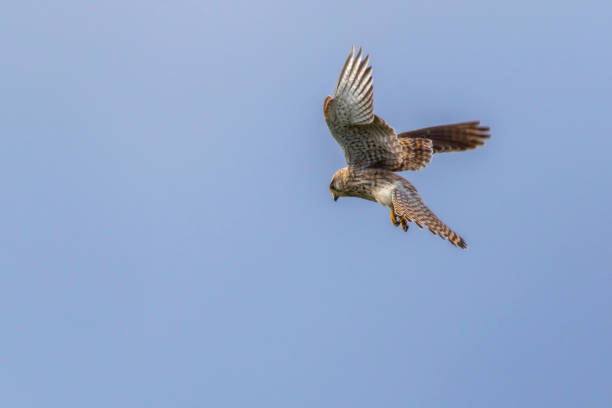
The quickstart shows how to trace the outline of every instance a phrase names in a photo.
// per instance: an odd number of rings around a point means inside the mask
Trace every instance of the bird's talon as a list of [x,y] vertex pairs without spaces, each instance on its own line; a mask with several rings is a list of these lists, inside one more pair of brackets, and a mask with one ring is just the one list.
[[393,208],[391,210],[391,215],[390,213],[391,220],[394,226],[396,227],[400,225],[400,220],[399,222]]

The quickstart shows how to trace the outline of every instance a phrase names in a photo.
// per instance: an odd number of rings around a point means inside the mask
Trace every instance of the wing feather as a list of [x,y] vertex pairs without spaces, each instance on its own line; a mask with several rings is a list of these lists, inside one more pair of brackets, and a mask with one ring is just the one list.
[[334,119],[336,125],[364,125],[373,122],[373,91],[372,84],[371,67],[368,67],[369,61],[369,55],[362,59],[362,47],[355,56],[353,47],[344,65],[339,77],[328,116]]
[[450,243],[466,250],[467,244],[464,239],[443,223],[424,203],[414,186],[406,180],[398,176],[401,180],[401,184],[396,186],[392,194],[392,202],[395,213],[398,217],[403,218],[410,222],[414,222],[421,228],[425,226],[434,234],[438,235],[444,239],[448,239]]
[[426,166],[431,159],[436,142],[424,137],[430,134],[429,128],[420,133],[407,132],[405,138],[400,139],[393,128],[378,116],[374,115],[373,106],[373,79],[369,56],[362,58],[363,52],[360,47],[356,55],[354,45],[341,70],[333,97],[326,98],[324,104],[324,116],[332,134],[343,149],[348,165],[360,168],[370,168],[377,167],[394,171],[417,170]]
[[481,126],[479,121],[468,122],[437,126],[431,127],[400,133],[398,136],[400,140],[413,139],[422,139],[424,138],[432,140],[434,153],[451,152],[470,150],[483,145],[486,139],[490,138],[489,127]]

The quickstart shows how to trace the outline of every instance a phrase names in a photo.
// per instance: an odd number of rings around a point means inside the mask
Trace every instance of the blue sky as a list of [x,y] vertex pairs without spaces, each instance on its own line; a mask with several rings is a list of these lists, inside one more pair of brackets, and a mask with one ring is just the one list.
[[[493,6],[486,2],[409,4],[405,2],[207,2],[111,1],[98,4],[29,1],[7,6],[0,17],[0,86],[1,180],[0,277],[0,399],[6,407],[126,406],[135,407],[343,407],[402,406],[437,407],[609,407],[612,403],[612,305],[610,183],[612,60],[611,5],[522,2]],[[493,128],[491,141],[475,151],[437,156],[424,171],[403,173],[419,190],[429,206],[470,243],[465,252],[413,226],[407,234],[390,225],[387,208],[357,198],[333,202],[327,188],[332,174],[346,164],[322,117],[322,99],[330,93],[352,44],[364,46],[373,64],[375,111],[398,131],[475,119]]]

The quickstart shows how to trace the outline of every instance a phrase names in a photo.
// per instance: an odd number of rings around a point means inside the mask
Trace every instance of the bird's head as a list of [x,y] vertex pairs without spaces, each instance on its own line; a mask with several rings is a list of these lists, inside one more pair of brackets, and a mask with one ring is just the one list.
[[346,196],[345,189],[347,173],[347,168],[343,168],[335,173],[332,178],[329,188],[332,195],[334,201],[337,201],[339,197]]

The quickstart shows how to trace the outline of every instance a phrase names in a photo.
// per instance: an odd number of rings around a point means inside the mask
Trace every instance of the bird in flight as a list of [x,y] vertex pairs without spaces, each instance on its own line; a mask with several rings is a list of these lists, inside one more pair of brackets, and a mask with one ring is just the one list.
[[324,117],[331,133],[344,152],[347,166],[334,173],[329,187],[334,200],[344,196],[357,197],[377,202],[390,208],[391,222],[407,231],[409,222],[414,222],[421,228],[425,226],[433,233],[462,248],[468,248],[465,240],[442,222],[424,203],[414,186],[395,172],[407,170],[419,170],[427,165],[435,153],[471,150],[484,144],[484,140],[490,137],[489,128],[481,126],[478,121],[430,127],[397,134],[383,119],[373,113],[373,103],[372,68],[369,64],[369,55],[362,59],[362,49],[355,55],[353,47],[341,71],[333,97],[328,95],[323,102]]

